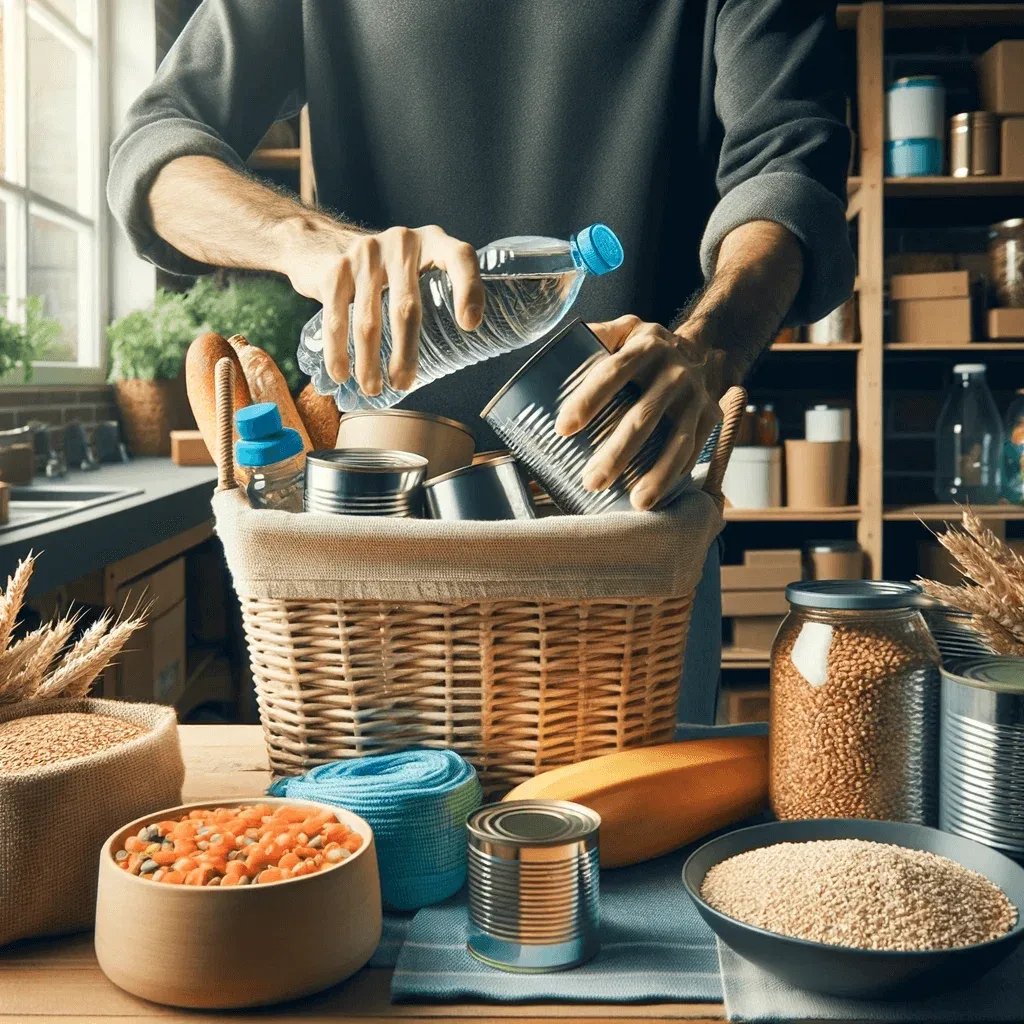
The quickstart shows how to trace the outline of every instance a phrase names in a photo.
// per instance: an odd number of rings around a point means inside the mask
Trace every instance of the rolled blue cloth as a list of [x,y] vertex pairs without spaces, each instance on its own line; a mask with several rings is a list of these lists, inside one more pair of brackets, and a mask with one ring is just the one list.
[[442,900],[460,890],[466,878],[466,817],[482,804],[482,789],[474,767],[454,751],[417,749],[393,754],[376,755],[324,764],[301,776],[281,779],[270,785],[268,795],[313,800],[342,807],[364,818],[374,831],[384,904],[394,910],[413,910]]

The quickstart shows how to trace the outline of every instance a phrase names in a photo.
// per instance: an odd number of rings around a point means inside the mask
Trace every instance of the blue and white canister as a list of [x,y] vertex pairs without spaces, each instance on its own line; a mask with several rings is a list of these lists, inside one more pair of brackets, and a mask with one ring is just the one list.
[[887,93],[886,173],[891,176],[904,177],[942,174],[943,162],[945,130],[945,91],[940,79],[932,74],[900,78],[892,84]]

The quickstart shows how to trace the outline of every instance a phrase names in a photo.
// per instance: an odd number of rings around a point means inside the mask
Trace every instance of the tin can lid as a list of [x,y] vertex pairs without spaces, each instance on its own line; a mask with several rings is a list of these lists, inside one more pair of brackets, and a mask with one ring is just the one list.
[[428,461],[425,457],[415,453],[397,450],[358,448],[342,448],[336,449],[311,451],[307,455],[307,462],[320,467],[342,471],[355,471],[364,473],[391,472],[399,471],[404,472],[425,468]]
[[561,845],[586,839],[598,830],[601,820],[597,813],[581,805],[567,801],[534,799],[487,804],[468,816],[467,827],[470,833],[479,839],[533,847]]
[[785,595],[791,605],[821,609],[850,610],[894,609],[916,607],[929,602],[923,597],[921,587],[911,583],[875,580],[822,580],[790,583],[786,588]]
[[957,680],[980,685],[985,688],[1012,693],[1024,693],[1024,658],[1006,656],[986,655],[956,661],[945,674]]

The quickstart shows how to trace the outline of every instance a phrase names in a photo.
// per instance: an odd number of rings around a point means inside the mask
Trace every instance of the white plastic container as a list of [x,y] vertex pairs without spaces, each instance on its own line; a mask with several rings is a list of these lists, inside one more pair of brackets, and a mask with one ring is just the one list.
[[734,508],[769,508],[782,506],[782,449],[778,447],[754,446],[734,447],[723,481],[723,493]]
[[805,411],[805,440],[813,442],[847,442],[851,440],[851,413],[848,408],[836,407],[821,404]]

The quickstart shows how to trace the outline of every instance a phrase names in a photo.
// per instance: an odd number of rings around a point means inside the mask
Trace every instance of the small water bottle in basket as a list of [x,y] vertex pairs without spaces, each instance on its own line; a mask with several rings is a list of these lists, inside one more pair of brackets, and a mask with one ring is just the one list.
[[235,424],[241,438],[236,444],[235,455],[238,465],[252,471],[246,488],[246,495],[252,507],[298,512],[302,511],[305,467],[305,455],[301,438],[296,430],[283,427],[279,411],[275,403],[267,402],[248,406],[235,413]]

